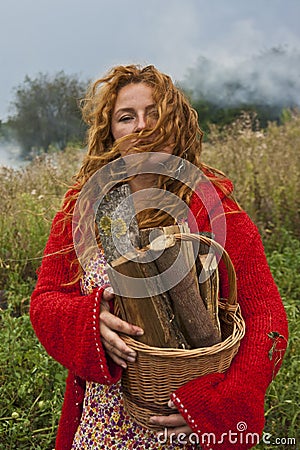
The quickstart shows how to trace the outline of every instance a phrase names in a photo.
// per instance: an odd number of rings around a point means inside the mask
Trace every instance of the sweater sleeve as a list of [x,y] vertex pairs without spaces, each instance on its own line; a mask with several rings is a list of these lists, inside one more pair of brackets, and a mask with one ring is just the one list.
[[[251,238],[242,240],[240,232],[239,250],[240,258],[236,266],[238,285],[238,299],[246,326],[245,336],[242,340],[239,350],[230,367],[225,373],[210,374],[189,382],[172,394],[171,398],[192,429],[203,439],[203,445],[210,439],[213,449],[247,449],[254,446],[262,433],[264,425],[264,402],[266,390],[279,369],[287,344],[288,331],[286,315],[278,290],[272,277],[258,232],[254,231]],[[253,439],[246,439],[246,433],[254,433]],[[238,232],[234,240],[237,246]]]
[[71,223],[65,223],[63,213],[59,212],[54,219],[42,262],[38,275],[38,281],[31,297],[30,310],[30,316],[33,327],[38,338],[49,354],[61,364],[83,379],[105,384],[115,382],[120,376],[120,369],[106,357],[100,338],[99,317],[103,288],[95,289],[90,295],[81,295],[79,282],[69,284],[76,272],[72,264],[75,259],[74,250],[67,251],[72,245],[72,232]]

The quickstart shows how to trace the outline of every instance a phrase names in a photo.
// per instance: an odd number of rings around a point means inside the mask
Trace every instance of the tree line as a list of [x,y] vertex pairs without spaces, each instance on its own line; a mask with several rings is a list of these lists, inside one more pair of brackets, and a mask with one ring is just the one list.
[[[14,90],[14,98],[11,104],[13,112],[6,123],[0,122],[0,138],[13,138],[19,143],[24,158],[29,159],[42,152],[47,152],[53,147],[58,150],[63,150],[69,143],[84,145],[86,127],[82,120],[79,102],[84,96],[89,82],[81,80],[75,75],[67,75],[62,71],[53,76],[41,73],[35,78],[25,77],[25,81]],[[252,104],[246,104],[235,106],[222,106],[203,97],[194,98],[187,92],[193,106],[198,112],[200,126],[205,133],[205,137],[209,136],[209,124],[216,124],[220,127],[231,123],[245,111],[255,112],[261,128],[266,127],[269,121],[279,121],[281,113],[272,106]]]
[[68,143],[82,143],[83,141],[86,129],[81,117],[81,113],[79,105],[79,101],[83,97],[89,82],[80,80],[76,75],[67,75],[62,71],[53,76],[46,74],[40,74],[35,78],[31,78],[26,75],[24,82],[15,89],[14,95],[14,99],[11,104],[14,114],[10,116],[6,124],[1,127],[3,129],[9,128],[13,133],[22,150],[23,157],[29,158],[42,152],[47,152],[52,147],[61,150],[65,148]]

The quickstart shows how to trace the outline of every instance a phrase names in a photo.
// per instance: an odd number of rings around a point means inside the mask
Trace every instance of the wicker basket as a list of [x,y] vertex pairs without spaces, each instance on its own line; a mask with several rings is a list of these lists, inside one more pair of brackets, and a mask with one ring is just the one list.
[[245,331],[245,326],[237,301],[236,278],[235,271],[228,254],[218,243],[204,236],[192,234],[177,234],[175,239],[200,241],[212,246],[215,251],[221,254],[227,270],[229,286],[229,292],[228,299],[219,301],[219,316],[222,333],[222,342],[209,347],[188,350],[184,349],[160,348],[148,346],[128,336],[122,336],[127,345],[137,352],[136,363],[127,363],[127,369],[123,371],[122,380],[123,397],[126,410],[134,421],[147,428],[157,428],[149,423],[149,419],[152,415],[161,414],[169,414],[173,412],[167,405],[170,398],[170,394],[189,381],[198,377],[215,372],[226,372],[237,352]]

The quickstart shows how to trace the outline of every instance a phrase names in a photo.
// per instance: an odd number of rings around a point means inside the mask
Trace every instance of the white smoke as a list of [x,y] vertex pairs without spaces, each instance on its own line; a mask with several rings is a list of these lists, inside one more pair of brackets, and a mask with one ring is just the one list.
[[295,107],[300,106],[300,53],[296,51],[292,52],[282,48],[272,48],[247,60],[237,61],[227,66],[203,57],[199,58],[195,67],[189,70],[184,80],[181,84],[190,94],[193,100],[206,100],[220,106],[239,106],[244,104],[261,105],[281,107]]
[[18,144],[13,141],[10,141],[0,140],[0,167],[2,166],[9,167],[14,169],[18,169],[22,167],[25,163],[21,156],[21,150]]

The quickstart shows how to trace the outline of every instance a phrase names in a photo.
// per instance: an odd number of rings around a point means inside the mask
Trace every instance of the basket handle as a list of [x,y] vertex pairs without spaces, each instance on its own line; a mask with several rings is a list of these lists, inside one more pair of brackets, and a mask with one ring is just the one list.
[[229,292],[227,301],[229,305],[233,305],[233,306],[237,305],[237,291],[236,274],[235,269],[229,256],[226,250],[218,243],[214,240],[202,235],[191,233],[176,233],[174,236],[176,240],[200,242],[204,243],[212,247],[221,257],[224,263],[227,270],[228,281],[229,285]]

